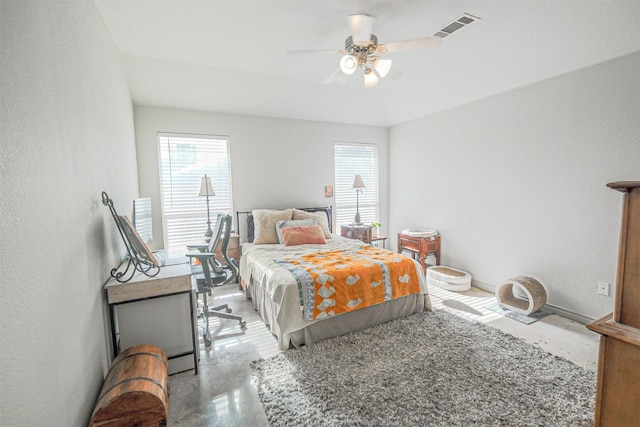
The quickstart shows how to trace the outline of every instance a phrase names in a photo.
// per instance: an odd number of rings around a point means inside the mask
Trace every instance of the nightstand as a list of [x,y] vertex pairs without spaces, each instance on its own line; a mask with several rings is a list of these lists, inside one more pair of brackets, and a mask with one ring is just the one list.
[[[236,233],[230,233],[229,242],[227,251],[228,256],[237,262],[238,264],[242,253],[242,249],[240,243],[240,236]],[[216,260],[220,262],[223,265],[227,265],[226,259],[224,257],[222,253],[222,241],[220,241],[216,248]],[[187,247],[190,250],[198,250],[202,252],[206,251],[208,247],[208,242],[206,243],[198,243],[188,244]],[[198,260],[193,260],[196,262]]]
[[[230,234],[227,252],[229,258],[233,259],[238,266],[242,252],[242,248],[240,244],[240,238],[239,234],[231,232]],[[226,266],[227,262],[222,252],[222,241],[220,241],[217,246],[215,259],[223,265]],[[202,243],[200,244],[188,244],[187,247],[190,250],[197,250],[201,252],[207,251],[208,243]],[[196,258],[191,261],[197,265],[199,262]],[[238,284],[240,281],[239,274],[237,278]]]
[[[242,252],[241,246],[239,240],[239,234],[231,232],[230,235],[227,253],[231,259],[232,258],[238,265]],[[224,265],[228,265],[222,253],[222,242],[220,242],[216,249],[216,259],[220,261]]]
[[341,236],[351,239],[357,239],[362,241],[366,243],[371,243],[372,239],[371,235],[372,227],[367,225],[341,225]]
[[441,251],[440,244],[440,237],[438,234],[427,237],[421,237],[406,235],[398,232],[398,253],[405,251],[409,251],[415,260],[417,256],[423,269],[426,273],[426,257],[429,255],[434,255],[436,260],[436,265],[440,265],[440,255]]
[[371,244],[372,246],[376,246],[384,248],[386,248],[386,243],[387,237],[378,235],[379,236],[373,237],[371,239]]

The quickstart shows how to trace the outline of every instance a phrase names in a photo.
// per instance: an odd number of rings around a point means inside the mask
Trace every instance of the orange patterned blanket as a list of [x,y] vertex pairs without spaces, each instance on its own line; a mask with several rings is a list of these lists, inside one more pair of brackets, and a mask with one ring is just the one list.
[[365,246],[359,249],[337,250],[290,257],[274,261],[291,272],[298,284],[304,320],[309,320],[332,316],[370,306],[407,295],[420,292],[419,278],[415,264],[410,258],[377,247]]

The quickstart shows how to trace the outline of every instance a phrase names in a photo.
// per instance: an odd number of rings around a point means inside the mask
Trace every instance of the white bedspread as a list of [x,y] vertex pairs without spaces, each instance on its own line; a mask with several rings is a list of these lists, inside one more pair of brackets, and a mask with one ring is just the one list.
[[[242,256],[240,262],[240,274],[244,282],[249,286],[248,291],[254,300],[254,306],[261,314],[266,324],[270,326],[272,333],[278,336],[281,347],[288,345],[289,334],[321,320],[321,319],[305,321],[303,317],[300,302],[297,282],[291,273],[275,263],[273,259],[280,259],[286,256],[302,255],[322,251],[328,251],[361,247],[365,244],[358,240],[348,239],[335,235],[333,239],[328,239],[326,245],[313,244],[293,246],[287,246],[276,244],[255,245],[244,242],[242,246]],[[420,282],[420,293],[427,294],[427,286],[419,263],[414,260]],[[271,301],[256,301],[256,296],[266,293]],[[249,288],[257,283],[265,292],[259,293]]]

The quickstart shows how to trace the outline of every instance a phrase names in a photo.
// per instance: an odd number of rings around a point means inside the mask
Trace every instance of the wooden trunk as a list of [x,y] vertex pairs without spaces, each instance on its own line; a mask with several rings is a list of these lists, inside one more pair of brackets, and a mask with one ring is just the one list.
[[107,426],[166,426],[168,414],[168,359],[165,353],[157,346],[142,344],[130,348],[120,353],[113,361],[100,393],[89,424],[90,427]]

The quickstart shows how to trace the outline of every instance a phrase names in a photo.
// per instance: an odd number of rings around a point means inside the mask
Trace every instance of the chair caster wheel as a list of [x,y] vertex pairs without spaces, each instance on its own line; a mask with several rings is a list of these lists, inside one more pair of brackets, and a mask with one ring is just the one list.
[[232,313],[232,309],[231,308],[227,308],[225,309],[226,313]]
[[210,339],[206,337],[204,339],[205,347],[210,347],[212,343],[211,339]]
[[240,327],[242,328],[246,328],[246,321],[240,321]]

